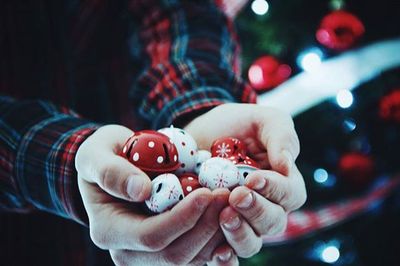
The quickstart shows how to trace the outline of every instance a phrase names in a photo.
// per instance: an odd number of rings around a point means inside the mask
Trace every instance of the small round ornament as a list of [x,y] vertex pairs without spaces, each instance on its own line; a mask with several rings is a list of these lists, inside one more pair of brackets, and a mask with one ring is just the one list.
[[239,171],[239,185],[244,185],[246,177],[251,173],[257,170],[259,170],[259,166],[258,163],[249,157],[239,153],[235,155],[230,157],[229,160],[233,162],[235,164]]
[[212,157],[215,157],[228,158],[236,154],[240,153],[245,154],[246,152],[246,148],[245,146],[239,139],[231,137],[224,137],[216,140],[212,143],[211,148],[211,153]]
[[262,92],[270,90],[279,85],[285,81],[290,77],[292,71],[290,66],[286,64],[283,64],[280,62],[275,57],[271,56],[263,56],[254,61],[250,67],[248,73],[248,78],[251,85],[257,92]]
[[213,190],[217,188],[227,188],[231,189],[239,184],[239,170],[230,160],[218,157],[213,157],[205,161],[201,166],[199,176],[199,181],[202,186],[207,187]]
[[168,137],[156,131],[150,130],[136,131],[126,142],[123,147],[121,155],[124,157],[130,162],[145,172],[150,176],[154,176],[162,173],[175,171],[179,166],[179,161],[178,152],[174,144],[173,145]]
[[166,174],[162,174],[158,176],[152,180],[152,188],[151,195],[150,199],[146,200],[145,203],[150,210],[155,213],[160,213],[165,211],[171,208],[181,200],[184,198],[184,191],[183,191],[179,180],[177,176],[173,174],[167,173]]
[[316,33],[316,38],[320,43],[326,47],[334,50],[341,51],[351,48],[363,35],[365,31],[365,27],[359,18],[353,14],[349,12],[341,10],[337,10],[330,13],[323,18],[320,24],[319,28]]
[[338,165],[339,176],[346,182],[354,188],[356,189],[360,189],[364,187],[370,183],[373,179],[375,174],[375,167],[373,159],[368,155],[362,153],[356,152],[350,152],[341,156],[339,160]]
[[186,196],[193,191],[201,187],[201,186],[198,180],[198,176],[196,174],[190,173],[185,173],[179,177],[180,182],[185,196]]
[[194,172],[196,165],[198,149],[197,144],[191,135],[186,131],[182,129],[171,126],[171,127],[158,130],[161,133],[169,137],[176,147],[178,152],[179,158],[179,163],[180,163],[179,167],[176,171],[176,174],[180,175],[186,172]]
[[198,153],[196,164],[194,171],[197,175],[199,174],[201,165],[207,160],[212,157],[210,152],[206,150],[199,150]]
[[397,122],[395,123],[400,123],[400,88],[397,88],[390,93],[382,97],[379,104],[379,114],[382,119],[388,121]]

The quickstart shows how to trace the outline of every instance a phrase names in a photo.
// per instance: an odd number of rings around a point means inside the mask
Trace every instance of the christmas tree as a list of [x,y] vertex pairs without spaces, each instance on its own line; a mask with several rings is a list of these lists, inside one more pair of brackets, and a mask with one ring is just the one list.
[[241,12],[236,22],[242,40],[244,76],[260,93],[259,103],[284,108],[293,115],[303,151],[297,161],[306,182],[309,200],[301,210],[290,214],[287,231],[280,236],[264,238],[265,245],[259,255],[241,261],[241,265],[400,265],[400,256],[397,251],[397,241],[400,237],[400,158],[396,152],[400,147],[400,40],[400,29],[398,21],[400,17],[400,2],[385,0],[380,2],[369,0],[365,1],[345,0],[320,1],[316,0],[302,1],[255,0],[250,2]]

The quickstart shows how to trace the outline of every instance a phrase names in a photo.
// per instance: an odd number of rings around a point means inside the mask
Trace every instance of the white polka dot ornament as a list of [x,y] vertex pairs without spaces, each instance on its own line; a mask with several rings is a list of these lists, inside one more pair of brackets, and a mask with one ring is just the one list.
[[142,130],[134,133],[127,141],[123,147],[121,155],[127,159],[133,164],[145,172],[151,177],[153,177],[162,173],[173,172],[180,167],[178,153],[177,149],[167,136],[156,131],[150,130]]
[[239,178],[240,178],[238,169],[230,160],[218,157],[212,157],[203,163],[200,168],[199,181],[202,186],[207,187],[213,190],[217,188],[227,188],[231,189],[239,184]]
[[207,160],[211,158],[211,153],[209,151],[205,150],[199,150],[198,153],[196,164],[194,171],[197,175],[199,174],[202,163],[203,163]]
[[152,212],[159,213],[163,212],[171,208],[181,200],[184,198],[184,193],[181,186],[180,182],[177,176],[173,174],[170,174],[162,174],[158,176],[152,180],[152,190],[150,199],[146,200],[145,202],[147,206]]
[[171,127],[158,130],[158,132],[162,133],[169,137],[176,147],[178,152],[179,162],[180,164],[178,168],[175,173],[179,175],[188,172],[194,172],[196,166],[198,154],[198,149],[197,144],[191,135],[186,131],[182,129]]

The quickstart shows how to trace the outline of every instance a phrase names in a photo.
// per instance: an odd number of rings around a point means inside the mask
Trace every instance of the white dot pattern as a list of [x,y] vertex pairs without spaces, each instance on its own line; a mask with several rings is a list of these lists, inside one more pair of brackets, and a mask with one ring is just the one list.
[[126,153],[127,149],[126,145],[125,147],[124,145],[123,152],[124,153]]
[[164,159],[163,158],[162,156],[158,156],[157,159],[157,160],[158,163],[162,163]]
[[174,155],[174,160],[176,163],[177,159],[177,155]]
[[148,147],[153,148],[155,145],[156,144],[152,141],[151,140],[148,144]]
[[187,186],[186,189],[189,193],[190,192],[194,189],[190,186]]
[[139,155],[140,154],[136,152],[135,154],[134,152],[133,159],[134,161],[138,161],[140,157]]

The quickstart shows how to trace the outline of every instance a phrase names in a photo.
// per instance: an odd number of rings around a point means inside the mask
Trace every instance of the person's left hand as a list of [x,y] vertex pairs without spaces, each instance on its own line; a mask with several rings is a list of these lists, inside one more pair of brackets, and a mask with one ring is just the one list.
[[250,257],[257,253],[262,247],[261,235],[272,235],[283,231],[286,227],[287,213],[301,207],[306,201],[306,191],[304,181],[294,162],[298,155],[300,150],[298,137],[295,131],[293,122],[290,116],[276,109],[253,104],[225,104],[215,108],[191,121],[185,128],[194,138],[201,149],[209,150],[213,141],[222,137],[235,137],[241,140],[246,144],[248,155],[259,163],[262,169],[270,169],[255,171],[246,178],[246,185],[235,188],[231,193],[229,199],[230,205],[221,211],[220,216],[221,227],[227,241],[239,257]]

